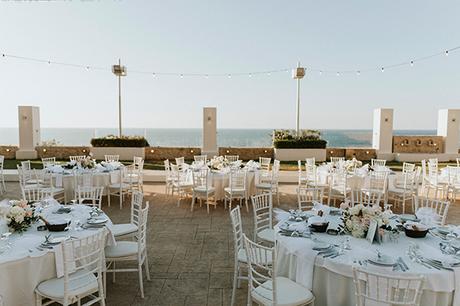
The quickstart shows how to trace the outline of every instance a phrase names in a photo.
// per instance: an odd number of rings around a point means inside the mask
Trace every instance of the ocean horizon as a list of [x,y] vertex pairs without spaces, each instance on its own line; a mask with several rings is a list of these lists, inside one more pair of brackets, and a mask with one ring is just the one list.
[[[122,132],[126,135],[138,135],[145,136],[151,146],[167,146],[178,147],[201,146],[202,142],[202,128],[125,128]],[[118,133],[116,128],[41,128],[41,142],[54,140],[61,145],[76,146],[89,145],[91,138],[104,136]],[[274,129],[218,129],[218,146],[243,147],[270,147],[272,144],[271,134]],[[321,132],[323,139],[328,140],[328,147],[368,147],[372,145],[372,129],[322,129]],[[18,145],[18,128],[0,128],[0,145]],[[394,130],[394,135],[436,135],[436,130]]]

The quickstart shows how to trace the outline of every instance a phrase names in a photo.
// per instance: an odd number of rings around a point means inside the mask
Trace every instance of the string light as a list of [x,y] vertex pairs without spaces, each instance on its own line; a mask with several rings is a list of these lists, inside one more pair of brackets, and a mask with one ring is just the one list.
[[[424,61],[442,55],[449,56],[449,54],[460,49],[460,45],[453,48],[445,50],[441,52],[403,62],[397,63],[390,65],[364,69],[346,70],[333,70],[319,69],[312,67],[308,67],[309,71],[317,72],[321,75],[326,74],[335,74],[338,76],[353,73],[359,75],[363,72],[370,72],[378,70],[382,72],[388,69],[396,68],[406,66],[414,66],[415,61]],[[152,77],[161,76],[174,76],[182,78],[186,76],[195,77],[203,77],[207,78],[212,77],[223,77],[227,76],[230,80],[234,76],[247,76],[251,78],[254,75],[263,75],[272,76],[272,74],[283,72],[289,73],[292,68],[282,68],[284,69],[261,71],[226,73],[216,73],[212,74],[208,73],[183,73],[161,72],[130,70],[130,73],[141,74],[149,74],[154,76]],[[78,68],[88,70],[111,71],[110,67],[102,67],[79,64],[60,62],[49,59],[44,59],[14,55],[2,51],[1,56],[6,59],[9,58],[26,61],[51,64],[58,66],[64,66]]]

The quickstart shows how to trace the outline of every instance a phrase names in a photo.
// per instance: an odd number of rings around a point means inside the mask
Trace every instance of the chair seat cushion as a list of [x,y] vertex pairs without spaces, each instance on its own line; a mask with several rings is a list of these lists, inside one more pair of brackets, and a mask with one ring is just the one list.
[[259,189],[271,189],[272,187],[273,186],[269,183],[258,183],[257,185],[256,183],[256,188]]
[[[238,261],[241,262],[246,263],[248,262],[247,255],[245,249],[240,249],[238,252],[237,257],[238,255]],[[267,259],[265,262],[265,258],[263,255],[261,259],[260,257],[261,263],[267,264],[271,264],[272,262],[272,254],[270,253],[268,253]]]
[[[199,187],[194,187],[193,189],[195,192],[206,193],[206,187],[204,186],[197,186]],[[208,187],[207,190],[208,193],[211,193],[215,191],[215,188],[213,187]]]
[[267,228],[257,233],[257,237],[261,239],[269,242],[273,242],[274,244],[275,238],[275,233],[273,229],[271,229]]
[[118,241],[116,246],[109,246],[105,248],[105,254],[106,258],[115,258],[126,257],[130,256],[135,255],[138,253],[138,243],[133,241]]
[[123,224],[115,224],[113,225],[111,230],[112,234],[116,237],[134,233],[137,232],[138,228],[135,224],[129,223],[125,223]]
[[[70,278],[75,277],[80,277],[73,280],[71,278],[69,281],[69,295],[74,296],[80,295],[89,292],[93,292],[98,289],[97,278],[92,274],[84,275],[89,272],[85,270],[80,270],[72,274],[70,274]],[[42,295],[56,299],[62,299],[64,296],[64,278],[63,277],[57,278],[50,279],[40,283],[35,290]]]
[[235,188],[231,189],[230,187],[225,187],[224,190],[225,192],[230,193],[235,193],[233,194],[239,193],[243,193],[247,191],[243,188]]
[[[277,298],[276,305],[279,306],[287,306],[304,305],[314,300],[314,295],[306,288],[285,277],[276,277],[276,294]],[[272,296],[272,292],[270,289],[272,288],[273,284],[271,280],[264,283],[252,291],[251,294],[253,298],[258,304],[263,305],[271,305],[275,304],[271,301]]]

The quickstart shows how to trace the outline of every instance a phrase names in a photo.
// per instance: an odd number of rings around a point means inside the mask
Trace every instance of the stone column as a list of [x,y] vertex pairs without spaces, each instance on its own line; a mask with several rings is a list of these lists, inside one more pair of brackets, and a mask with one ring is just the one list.
[[18,106],[19,139],[19,148],[15,155],[17,159],[37,159],[37,153],[35,149],[36,146],[40,145],[40,120],[39,107],[33,106]]
[[209,159],[218,155],[217,140],[217,121],[216,114],[217,112],[216,107],[203,107],[203,135],[202,150],[202,154],[207,154]]
[[376,151],[378,159],[379,158],[390,160],[394,159],[393,158],[392,145],[393,147],[393,109],[388,109],[380,108],[374,110],[373,125],[373,137],[372,146]]
[[452,158],[458,156],[460,131],[460,109],[442,109],[438,111],[438,119],[437,136],[444,136],[444,154],[453,154]]

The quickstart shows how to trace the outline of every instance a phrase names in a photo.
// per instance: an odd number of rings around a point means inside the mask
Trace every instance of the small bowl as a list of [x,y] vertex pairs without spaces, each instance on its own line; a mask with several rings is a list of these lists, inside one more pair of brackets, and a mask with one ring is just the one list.
[[326,231],[328,227],[329,222],[315,222],[317,223],[313,223],[309,226],[316,232],[320,232],[321,233],[326,232]]
[[417,230],[416,230],[409,226],[404,226],[405,233],[407,237],[416,238],[423,238],[427,235],[428,231],[428,228],[425,226],[419,224],[418,226],[417,224]]
[[51,232],[60,232],[65,231],[68,226],[69,226],[70,222],[66,223],[58,224],[46,224],[47,229]]

